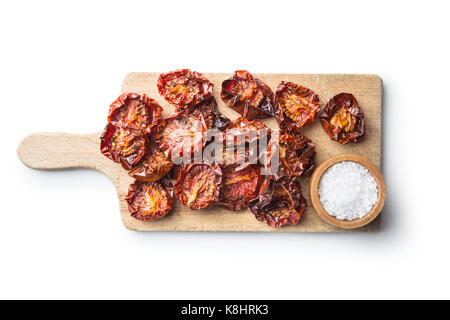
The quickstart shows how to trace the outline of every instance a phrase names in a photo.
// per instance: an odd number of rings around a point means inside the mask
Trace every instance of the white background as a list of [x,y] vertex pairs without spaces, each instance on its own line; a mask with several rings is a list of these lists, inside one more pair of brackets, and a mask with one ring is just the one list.
[[[0,298],[222,298],[226,299],[287,298],[450,298],[449,211],[449,80],[450,65],[448,1],[369,2],[353,1],[159,1],[154,3],[131,1],[42,1],[3,1],[0,5],[0,87],[1,121]],[[26,168],[16,157],[16,147],[26,134],[38,131],[89,133],[102,129],[109,103],[118,96],[122,79],[129,71],[165,71],[187,67],[203,72],[230,72],[241,67],[256,72],[327,73],[377,73],[384,79],[383,169],[388,189],[382,232],[374,234],[160,233],[141,233],[128,231],[121,225],[117,196],[111,182],[100,173],[87,170],[40,172]]]

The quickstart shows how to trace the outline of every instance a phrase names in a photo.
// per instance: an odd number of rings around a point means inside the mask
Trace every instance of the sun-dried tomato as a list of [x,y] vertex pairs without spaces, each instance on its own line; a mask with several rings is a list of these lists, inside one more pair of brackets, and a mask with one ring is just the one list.
[[129,92],[121,95],[110,105],[108,119],[109,122],[122,122],[128,126],[132,126],[150,134],[152,128],[158,121],[163,110],[161,106],[156,101],[144,94],[142,96],[136,93],[129,93]]
[[238,137],[242,137],[242,141],[246,143],[252,142],[255,139],[259,139],[263,132],[269,136],[271,130],[261,122],[257,120],[248,120],[242,117],[240,117],[230,123],[225,131],[224,137],[225,139],[229,136],[236,136],[236,141],[240,141]]
[[205,120],[208,129],[216,129],[221,131],[225,129],[229,125],[230,121],[227,117],[220,112],[217,107],[217,103],[214,97],[211,97],[191,108],[194,109],[199,109],[202,114]]
[[[268,146],[269,157],[270,157],[269,169],[276,180],[292,181],[294,179],[304,174],[309,173],[315,168],[315,157],[316,155],[315,146],[309,138],[300,134],[283,134],[277,138],[271,139]],[[278,148],[278,170],[275,172],[274,158],[276,155],[276,148]]]
[[115,162],[120,163],[127,170],[129,170],[136,166],[146,152],[146,139],[142,132],[136,128],[119,123],[115,123],[109,122],[106,127],[100,138],[101,142],[100,147],[101,152],[107,157]]
[[165,155],[156,145],[152,144],[146,154],[137,166],[127,173],[132,177],[139,181],[152,182],[156,181],[160,179],[168,173],[172,168],[173,164]]
[[230,123],[227,129],[232,130],[236,129],[242,131],[242,132],[246,132],[250,130],[261,130],[268,129],[262,122],[255,120],[249,120],[242,117],[239,117]]
[[222,167],[222,186],[220,190],[218,205],[230,210],[235,211],[243,210],[247,208],[250,201],[256,197],[261,181],[260,168],[256,165],[250,165],[241,170],[237,170],[238,166],[234,165]]
[[161,180],[152,182],[135,181],[129,188],[128,193],[125,199],[127,201],[129,210],[131,216],[139,220],[154,220],[165,217],[172,209],[174,189],[168,178],[162,178]]
[[177,196],[184,206],[194,210],[209,207],[218,200],[219,192],[222,180],[222,173],[220,167],[215,164],[211,165],[204,163],[202,164],[188,164],[181,167],[178,172],[178,177],[175,186]]
[[216,160],[222,168],[230,166],[236,166],[235,170],[240,170],[251,164],[250,163],[250,157],[249,150],[248,146],[224,146],[222,156],[221,158],[216,158]]
[[313,122],[320,107],[320,103],[319,96],[317,95],[310,89],[291,82],[282,81],[277,88],[275,96],[275,108],[276,118],[281,130],[289,132],[293,130],[297,131],[302,127]]
[[193,106],[207,99],[212,96],[213,88],[214,85],[205,77],[200,73],[186,69],[182,69],[161,74],[158,79],[157,86],[160,94],[170,103],[175,105],[179,108],[184,108],[189,106]]
[[236,170],[240,170],[252,164],[257,164],[260,159],[260,155],[257,153],[260,147],[258,141],[261,138],[265,137],[266,141],[270,141],[270,129],[261,122],[256,120],[251,121],[244,118],[240,117],[229,124],[221,137],[223,145],[222,156],[220,157],[215,156],[215,161],[220,164],[221,167],[237,164]]
[[299,184],[295,181],[289,183],[283,182],[276,182],[272,179],[266,179],[260,189],[260,193],[258,197],[251,201],[249,205],[250,209],[258,221],[266,222],[270,227],[279,227],[287,225],[293,225],[297,224],[304,212],[306,207],[306,199],[302,196]]
[[268,86],[258,78],[254,78],[248,71],[242,70],[237,70],[233,76],[222,83],[221,97],[227,106],[233,109],[249,120],[267,118],[275,115],[273,102],[274,100],[274,95],[269,86]]
[[203,116],[200,110],[195,110],[185,109],[166,118],[160,121],[158,125],[158,130],[153,134],[152,138],[159,146],[169,159],[176,163],[175,158],[185,156],[185,152],[191,152],[192,156],[195,152],[200,152],[207,142],[207,127]]
[[361,137],[365,134],[364,114],[363,110],[359,107],[356,99],[352,94],[346,93],[340,93],[332,98],[326,105],[320,114],[319,117],[323,127],[331,140],[336,141],[342,144],[346,144],[351,141],[354,142],[358,142]]

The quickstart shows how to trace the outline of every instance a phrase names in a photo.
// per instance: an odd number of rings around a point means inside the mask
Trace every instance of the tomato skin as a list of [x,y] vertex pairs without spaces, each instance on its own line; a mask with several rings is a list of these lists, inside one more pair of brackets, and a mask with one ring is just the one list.
[[178,111],[187,107],[196,105],[212,96],[213,88],[214,85],[204,76],[201,73],[187,69],[180,69],[170,72],[161,74],[158,79],[157,85],[159,93],[170,103],[176,105],[178,109]]
[[356,99],[351,93],[340,93],[329,100],[322,111],[319,116],[323,128],[330,138],[332,140],[344,144],[351,142],[357,143],[365,134],[365,123],[363,110],[360,108]]
[[173,164],[157,146],[153,144],[151,144],[146,154],[139,163],[138,165],[128,172],[129,176],[130,176],[137,180],[147,182],[152,182],[156,181],[160,179],[170,172],[173,166]]
[[245,70],[237,70],[233,76],[222,83],[221,97],[226,105],[242,115],[242,117],[251,120],[268,118],[275,115],[274,104],[274,95],[269,86],[268,86],[258,78],[254,78],[252,74]]
[[222,186],[219,195],[219,199],[217,205],[232,211],[240,211],[248,208],[248,203],[256,197],[262,180],[260,173],[260,169],[258,165],[249,165],[242,169],[239,169],[239,165],[228,165],[230,166],[221,167],[222,171]]
[[194,210],[210,207],[218,200],[220,188],[222,184],[222,172],[219,166],[212,164],[203,163],[201,164],[187,164],[179,167],[177,180],[174,186],[178,198],[184,206]]
[[117,163],[120,163],[126,170],[130,170],[138,164],[146,152],[146,138],[141,131],[129,126],[127,126],[121,123],[117,123],[109,122],[105,128],[100,138],[101,141],[100,145],[100,149],[103,155]]
[[306,208],[306,199],[302,196],[300,186],[296,181],[288,182],[277,182],[273,179],[269,177],[263,182],[258,197],[251,201],[249,205],[251,211],[255,216],[258,221],[265,222],[272,227],[281,227],[291,225],[295,225],[298,223]]
[[294,83],[282,81],[278,86],[275,95],[275,114],[277,122],[281,130],[288,132],[294,131],[299,132],[300,128],[313,122],[320,107],[320,100],[318,95],[317,95],[310,89]]
[[168,179],[164,177],[158,181],[150,182],[135,181],[129,188],[128,193],[124,200],[128,203],[129,211],[132,217],[139,220],[156,220],[165,217],[172,210],[174,190],[173,186]]
[[119,122],[123,123],[127,126],[131,126],[150,134],[153,125],[154,127],[160,118],[163,110],[161,106],[153,99],[147,96],[146,94],[142,95],[130,92],[126,92],[119,96],[110,106],[107,120],[110,122]]

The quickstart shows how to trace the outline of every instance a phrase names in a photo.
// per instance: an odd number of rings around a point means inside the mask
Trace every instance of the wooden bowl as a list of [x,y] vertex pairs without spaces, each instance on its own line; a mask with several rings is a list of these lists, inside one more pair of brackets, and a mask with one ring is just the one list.
[[[350,229],[358,228],[368,224],[376,218],[381,211],[385,201],[386,193],[386,189],[384,179],[381,173],[376,166],[371,163],[368,159],[355,154],[344,154],[342,155],[334,156],[320,164],[313,173],[310,182],[310,194],[312,205],[319,216],[328,223],[339,228]],[[323,174],[330,166],[343,161],[350,161],[358,163],[364,166],[372,175],[377,183],[378,191],[378,200],[374,206],[364,217],[355,219],[350,221],[344,220],[340,220],[335,217],[330,215],[323,207],[320,201],[318,191],[319,183]]]

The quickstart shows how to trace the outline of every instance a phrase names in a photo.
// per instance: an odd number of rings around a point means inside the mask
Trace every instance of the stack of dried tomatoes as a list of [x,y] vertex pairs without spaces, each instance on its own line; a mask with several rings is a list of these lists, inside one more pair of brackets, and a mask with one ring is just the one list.
[[123,93],[116,101],[111,104],[108,117],[108,123],[101,137],[101,152],[107,157],[115,162],[120,163],[136,181],[130,186],[128,195],[126,199],[131,214],[134,218],[142,220],[154,220],[163,217],[171,211],[174,191],[171,182],[165,177],[173,167],[172,163],[154,142],[150,138],[153,131],[161,120],[162,107],[154,100],[145,94],[141,95],[134,93]]
[[[240,113],[241,117],[231,121],[219,111],[213,93],[213,83],[200,73],[186,69],[160,74],[157,84],[159,92],[165,99],[176,107],[175,113],[165,118],[161,116],[162,108],[156,101],[144,94],[124,93],[110,106],[107,125],[101,137],[101,151],[105,156],[121,165],[135,181],[130,187],[126,198],[131,216],[141,220],[153,220],[165,217],[172,209],[174,196],[185,206],[194,210],[217,206],[233,211],[250,209],[256,219],[274,227],[297,224],[305,210],[306,201],[301,192],[299,178],[311,172],[315,166],[315,147],[312,141],[301,133],[301,129],[314,121],[320,107],[319,97],[312,90],[294,83],[281,81],[274,95],[270,87],[247,71],[241,70],[222,83],[221,97],[227,106]],[[349,94],[341,94],[330,100],[319,116],[323,126],[331,139],[345,144],[350,141],[356,142],[364,133],[364,116],[354,97]],[[215,136],[223,146],[222,157],[194,159],[194,155],[204,152],[209,144],[208,129],[214,129],[221,134]],[[280,131],[272,131],[258,120],[276,116]],[[255,147],[262,139],[267,139],[269,145],[263,154],[255,154]]]

